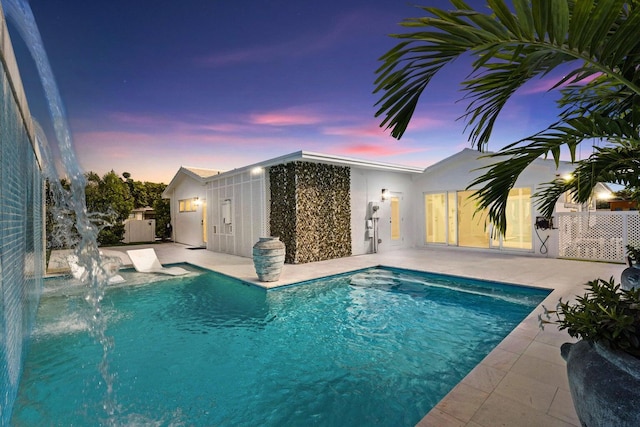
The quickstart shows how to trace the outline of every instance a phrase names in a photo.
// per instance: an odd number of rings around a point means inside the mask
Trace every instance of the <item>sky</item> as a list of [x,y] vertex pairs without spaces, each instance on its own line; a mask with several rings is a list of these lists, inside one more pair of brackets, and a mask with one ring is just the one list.
[[[216,0],[150,1],[30,0],[65,106],[80,167],[102,175],[108,171],[129,172],[134,180],[168,183],[181,166],[228,170],[302,150],[412,166],[425,167],[471,146],[462,120],[458,120],[465,108],[459,83],[468,75],[470,61],[465,57],[446,67],[427,89],[405,135],[397,141],[380,124],[383,117],[375,118],[380,93],[374,94],[375,71],[381,64],[379,57],[398,43],[389,34],[405,31],[399,24],[404,19],[425,14],[411,2],[400,0],[260,0],[244,1]],[[488,147],[491,151],[547,127],[556,116],[555,95],[545,92],[559,76],[553,76],[530,83],[507,104]],[[48,130],[48,116],[35,67],[17,33],[9,27],[32,116]],[[420,5],[451,8],[445,0],[423,0]],[[483,5],[482,0],[471,0],[471,5]]]

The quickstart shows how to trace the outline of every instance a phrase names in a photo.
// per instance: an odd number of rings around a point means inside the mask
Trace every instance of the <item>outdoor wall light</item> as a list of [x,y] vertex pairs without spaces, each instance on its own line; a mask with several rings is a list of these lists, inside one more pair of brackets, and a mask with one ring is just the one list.
[[603,191],[596,194],[596,199],[601,200],[609,200],[613,198],[615,196],[610,192]]
[[251,174],[254,175],[258,175],[262,173],[264,169],[261,167],[253,167],[255,168],[251,169]]
[[389,190],[383,188],[382,190],[381,197],[383,201],[388,199],[389,197]]

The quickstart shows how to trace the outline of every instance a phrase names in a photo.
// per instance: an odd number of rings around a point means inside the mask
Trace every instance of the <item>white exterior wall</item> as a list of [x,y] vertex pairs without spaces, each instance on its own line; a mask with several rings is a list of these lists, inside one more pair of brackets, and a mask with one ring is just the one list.
[[[267,224],[266,172],[263,168],[260,172],[244,171],[231,176],[226,173],[224,177],[211,179],[207,185],[207,197],[208,203],[207,228],[208,238],[207,249],[214,251],[247,257],[252,257],[252,247],[261,237],[265,237],[268,229]],[[228,218],[225,224],[224,215],[230,213],[231,217],[230,224]],[[230,211],[225,205],[225,201],[229,201]]]
[[[431,193],[451,192],[465,190],[472,181],[484,173],[485,169],[475,170],[486,165],[495,163],[498,159],[477,159],[482,154],[474,150],[467,149],[429,168],[415,179],[415,191],[412,196],[415,201],[415,219],[414,228],[418,246],[425,245],[426,226],[425,219],[424,194]],[[555,163],[551,160],[546,161],[539,161],[529,166],[521,175],[516,183],[516,187],[529,187],[532,194],[540,189],[540,184],[552,181],[556,175],[565,173],[571,167],[562,163],[559,172],[555,168]],[[534,226],[536,217],[541,215],[534,205],[536,201],[532,200],[531,224],[533,228],[533,250],[527,252],[543,256],[557,258],[559,253],[558,242],[558,231],[553,229],[545,230],[538,230],[539,237]],[[546,241],[546,249],[542,248],[542,241]],[[504,250],[519,251],[514,249],[502,249]]]
[[[206,209],[207,203],[205,188],[202,183],[195,180],[183,174],[179,179],[171,195],[171,221],[173,229],[173,241],[192,246],[200,246],[204,245],[203,223],[203,209]],[[186,199],[195,199],[197,197],[199,202],[194,212],[179,212],[179,201]]]
[[[372,253],[372,239],[367,236],[366,229],[366,220],[370,218],[369,201],[379,202],[378,238],[382,240],[378,247],[378,253],[404,248],[416,246],[415,235],[413,227],[416,208],[415,199],[412,195],[414,186],[413,179],[417,174],[386,172],[351,167],[351,219],[352,255],[358,255]],[[384,188],[401,197],[400,205],[401,227],[401,241],[396,245],[391,245],[390,210],[390,201],[381,201],[382,189]]]

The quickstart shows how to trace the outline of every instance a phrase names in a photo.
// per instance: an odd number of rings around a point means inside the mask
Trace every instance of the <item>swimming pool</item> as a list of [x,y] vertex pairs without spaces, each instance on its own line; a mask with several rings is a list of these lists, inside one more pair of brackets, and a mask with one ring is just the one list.
[[76,311],[83,305],[82,296],[62,290],[43,296],[12,420],[12,426],[125,424],[182,425],[328,425],[353,426],[364,425],[407,426],[414,425],[497,344],[548,295],[549,291],[396,269],[377,268],[268,291],[211,272],[144,285],[124,286],[108,290],[103,304],[115,346],[108,363],[115,374],[114,395],[118,405],[115,420],[107,420],[102,409],[104,394],[97,368],[102,355]]

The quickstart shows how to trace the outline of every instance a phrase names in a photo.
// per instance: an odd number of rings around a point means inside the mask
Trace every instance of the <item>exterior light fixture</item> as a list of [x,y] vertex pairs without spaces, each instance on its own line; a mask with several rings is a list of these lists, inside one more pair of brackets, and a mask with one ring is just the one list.
[[612,193],[604,191],[603,191],[596,194],[596,198],[599,200],[609,200],[613,198],[614,196]]
[[383,188],[382,190],[381,197],[382,201],[387,200],[389,197],[389,190]]
[[251,174],[254,175],[258,175],[260,174],[265,170],[261,167],[253,167],[255,168],[251,169]]

